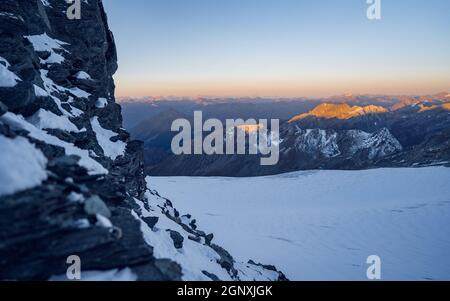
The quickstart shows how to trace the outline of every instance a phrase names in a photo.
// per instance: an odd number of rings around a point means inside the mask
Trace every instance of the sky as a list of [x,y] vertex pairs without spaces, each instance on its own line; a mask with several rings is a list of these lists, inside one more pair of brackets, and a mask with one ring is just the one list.
[[368,20],[366,12],[369,6],[365,0],[118,0],[104,0],[111,29],[115,35],[119,59],[119,69],[115,76],[118,96],[261,96],[292,97],[296,96],[317,97],[349,93],[388,94],[428,94],[450,90],[450,0],[381,0],[381,20]]

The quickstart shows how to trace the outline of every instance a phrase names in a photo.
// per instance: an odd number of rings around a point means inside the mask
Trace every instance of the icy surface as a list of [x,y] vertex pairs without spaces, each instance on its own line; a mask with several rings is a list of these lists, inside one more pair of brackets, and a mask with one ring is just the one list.
[[183,280],[190,281],[206,281],[211,279],[201,273],[202,269],[214,274],[223,280],[231,280],[225,269],[221,268],[216,262],[219,258],[219,255],[209,248],[188,239],[187,236],[182,234],[184,239],[183,244],[183,250],[177,250],[174,245],[169,233],[167,229],[178,231],[180,234],[184,232],[179,225],[168,219],[159,212],[156,216],[160,217],[156,231],[151,230],[133,211],[133,215],[141,222],[141,229],[144,239],[149,245],[154,247],[154,257],[161,259],[168,258],[178,263],[182,266]]
[[96,215],[97,220],[97,224],[102,227],[107,228],[112,228],[113,226],[113,225],[109,219],[99,214]]
[[44,131],[37,128],[35,126],[28,122],[21,116],[16,115],[10,112],[9,112],[0,117],[0,121],[4,122],[10,126],[14,129],[22,129],[27,131],[29,136],[35,139],[42,141],[46,143],[64,148],[66,155],[75,155],[80,157],[79,164],[87,169],[89,174],[108,174],[108,170],[104,168],[101,164],[96,161],[89,156],[89,151],[81,149],[70,143],[61,140],[54,136],[48,134]]
[[35,84],[34,88],[36,96],[50,96],[54,101],[58,108],[61,112],[62,113],[67,116],[73,116],[72,114],[64,109],[61,104],[61,100],[58,98],[52,95],[51,93],[58,92],[66,92],[67,89],[55,84],[48,76],[48,70],[41,69],[40,71],[41,77],[42,80],[44,85],[45,91],[39,87],[38,88]]
[[0,57],[0,87],[14,87],[21,80],[14,73],[9,70],[10,65],[8,61],[2,57]]
[[102,109],[100,108],[105,108],[107,106],[108,102],[109,101],[105,98],[99,98],[96,103],[96,107]]
[[77,87],[68,90],[70,93],[76,97],[81,98],[88,98],[92,95],[91,94]]
[[118,134],[111,131],[103,128],[98,121],[98,117],[94,117],[91,121],[92,128],[96,135],[97,140],[99,144],[102,148],[104,152],[105,156],[107,156],[113,160],[120,156],[124,156],[126,148],[126,143],[122,141],[118,141],[114,142],[110,140],[113,137],[117,136]]
[[47,177],[46,168],[47,160],[40,150],[39,150],[26,139],[22,137],[19,137],[12,139],[0,135],[0,148],[1,152],[0,159],[0,196],[11,194],[40,185]]
[[[91,95],[82,89],[76,88],[68,89],[56,84],[52,79],[50,79],[48,75],[49,71],[41,68],[40,72],[43,83],[45,88],[45,92],[52,98],[57,105],[60,111],[65,115],[70,117],[78,115],[67,112],[61,105],[61,100],[55,96],[52,95],[52,93],[68,93],[78,98],[87,98]],[[36,85],[35,88],[35,94],[41,93],[45,96],[44,92],[38,90],[38,93],[36,90]],[[74,98],[71,96],[69,96],[69,100]],[[74,109],[72,106],[72,112]]]
[[49,95],[49,93],[40,87],[36,85],[32,85],[34,86],[34,91],[36,96],[39,97],[48,97]]
[[85,80],[91,80],[91,76],[87,73],[83,71],[81,71],[77,73],[75,77],[78,79]]
[[40,35],[26,36],[26,37],[32,44],[35,50],[39,52],[49,52],[50,56],[45,60],[41,60],[41,63],[46,64],[59,64],[63,63],[65,59],[60,53],[65,52],[63,46],[68,44],[64,42],[51,38],[45,33]]
[[171,199],[179,210],[188,211],[196,216],[199,227],[214,233],[221,245],[232,253],[237,261],[245,261],[250,258],[257,262],[274,264],[292,280],[366,280],[367,256],[378,255],[382,261],[382,279],[387,280],[450,280],[450,184],[450,169],[441,167],[418,169],[384,169],[361,171],[314,171],[298,172],[276,176],[255,178],[223,178],[153,177],[149,180],[159,192]]
[[34,115],[27,119],[29,122],[39,129],[58,129],[69,132],[81,132],[66,116],[59,116],[49,111],[43,109],[39,109]]

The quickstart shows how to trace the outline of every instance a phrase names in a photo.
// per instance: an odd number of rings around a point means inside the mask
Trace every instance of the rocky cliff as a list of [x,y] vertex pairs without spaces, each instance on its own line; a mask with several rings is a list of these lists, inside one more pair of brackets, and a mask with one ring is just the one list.
[[101,0],[83,0],[81,20],[69,20],[66,15],[67,3],[59,0],[2,0],[0,10],[0,279],[31,280],[64,279],[68,256],[75,255],[81,259],[82,275],[88,279],[166,280],[285,280],[284,275],[273,267],[254,263],[237,263],[227,251],[214,243],[214,236],[197,229],[195,219],[176,210],[171,202],[149,188],[143,173],[143,150],[140,142],[130,140],[128,133],[122,127],[121,107],[115,103],[113,75],[117,68],[117,54],[113,36],[108,28],[107,19]]

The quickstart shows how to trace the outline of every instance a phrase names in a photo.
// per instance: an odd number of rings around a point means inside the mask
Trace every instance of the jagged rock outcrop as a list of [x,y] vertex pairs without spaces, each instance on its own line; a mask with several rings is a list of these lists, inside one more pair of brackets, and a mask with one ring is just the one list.
[[121,107],[115,103],[113,75],[117,68],[117,58],[113,35],[108,28],[107,19],[101,0],[82,1],[82,19],[70,21],[66,16],[67,3],[57,0],[2,0],[0,11],[0,167],[0,279],[29,280],[63,279],[67,269],[67,258],[74,254],[81,259],[82,275],[103,279],[154,280],[286,280],[282,272],[251,263],[238,263],[224,250],[213,243],[213,236],[197,229],[194,219],[187,215],[181,216],[169,200],[163,198],[149,188],[143,172],[143,144],[132,140],[122,126]]

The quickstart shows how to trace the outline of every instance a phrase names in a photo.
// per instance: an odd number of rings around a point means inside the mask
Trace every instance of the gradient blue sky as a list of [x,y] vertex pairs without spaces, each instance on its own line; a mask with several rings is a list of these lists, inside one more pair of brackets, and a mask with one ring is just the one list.
[[431,93],[450,90],[450,0],[382,0],[382,21],[370,21],[366,18],[367,0],[141,0],[104,0],[111,28],[115,35],[119,54],[119,70],[115,77],[118,96],[171,95],[202,96],[206,95],[223,96],[322,96],[346,93],[371,93],[402,94]]

